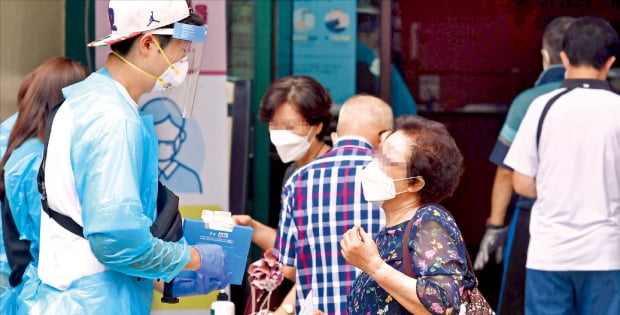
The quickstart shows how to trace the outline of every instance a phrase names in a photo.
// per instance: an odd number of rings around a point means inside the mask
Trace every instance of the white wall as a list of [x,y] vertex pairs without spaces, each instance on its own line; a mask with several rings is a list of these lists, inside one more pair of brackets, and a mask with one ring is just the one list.
[[16,96],[23,77],[41,63],[49,58],[64,55],[65,31],[65,0],[0,0],[0,112],[0,122],[16,111]]

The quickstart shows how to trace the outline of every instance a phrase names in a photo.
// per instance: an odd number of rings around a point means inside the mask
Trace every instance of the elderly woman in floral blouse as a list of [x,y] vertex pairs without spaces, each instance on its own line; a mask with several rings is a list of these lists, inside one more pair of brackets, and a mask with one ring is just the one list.
[[[349,314],[458,314],[463,289],[474,287],[475,278],[467,263],[466,247],[459,229],[451,215],[437,203],[454,193],[463,171],[463,157],[443,124],[417,116],[405,116],[398,119],[396,131],[387,137],[380,151],[363,171],[362,184],[364,195],[367,200],[381,204],[386,216],[386,228],[380,231],[374,240],[359,226],[346,232],[340,243],[345,260],[363,271],[354,282],[347,301]],[[407,242],[413,278],[405,274],[403,242]],[[405,240],[405,230],[411,219],[410,234]]]

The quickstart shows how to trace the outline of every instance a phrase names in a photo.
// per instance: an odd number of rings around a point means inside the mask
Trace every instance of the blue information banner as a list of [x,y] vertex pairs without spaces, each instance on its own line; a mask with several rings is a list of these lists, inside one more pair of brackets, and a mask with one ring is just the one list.
[[335,103],[340,104],[355,93],[355,41],[357,20],[356,19],[356,1],[350,0],[322,0],[318,1],[296,0],[293,4],[293,26],[292,73],[296,75],[307,75],[314,78],[327,88]]

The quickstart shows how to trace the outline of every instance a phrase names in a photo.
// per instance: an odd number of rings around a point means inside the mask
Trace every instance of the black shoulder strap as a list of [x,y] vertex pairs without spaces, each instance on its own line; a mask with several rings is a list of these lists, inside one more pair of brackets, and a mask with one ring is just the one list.
[[543,109],[543,110],[539,119],[538,124],[536,136],[536,146],[538,149],[539,145],[540,139],[541,136],[543,123],[550,108],[557,100],[558,99],[565,94],[573,90],[573,88],[567,88],[567,89],[555,95],[548,101]]
[[14,220],[6,194],[3,194],[1,201],[2,228],[3,232],[3,240],[8,263],[10,268],[9,283],[14,288],[22,282],[22,277],[29,263],[34,260],[30,252],[31,242],[20,238],[20,234]]
[[44,151],[37,178],[38,187],[41,194],[42,209],[46,214],[60,225],[67,230],[80,237],[84,238],[82,226],[77,223],[70,217],[60,213],[50,208],[48,203],[45,185],[45,168],[48,144],[51,131],[52,124],[55,116],[62,103],[60,103],[53,108],[48,115],[46,126],[44,147]]

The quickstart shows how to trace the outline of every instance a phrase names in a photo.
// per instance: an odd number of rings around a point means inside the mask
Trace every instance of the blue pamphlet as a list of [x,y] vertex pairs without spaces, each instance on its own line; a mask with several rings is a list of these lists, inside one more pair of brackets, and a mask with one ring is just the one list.
[[253,231],[252,228],[246,226],[234,225],[233,230],[229,231],[210,229],[205,227],[205,222],[201,220],[184,218],[184,235],[189,245],[200,244],[214,244],[219,245],[225,250],[229,270],[232,274],[230,283],[238,285],[242,284],[243,279],[246,275],[246,264]]

